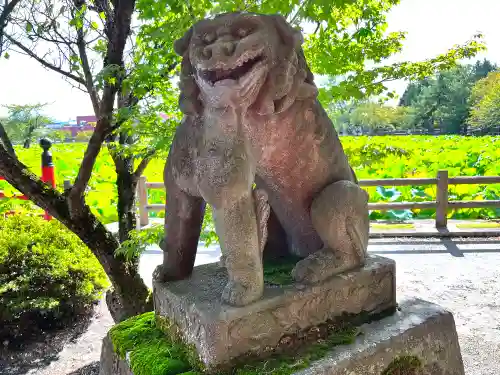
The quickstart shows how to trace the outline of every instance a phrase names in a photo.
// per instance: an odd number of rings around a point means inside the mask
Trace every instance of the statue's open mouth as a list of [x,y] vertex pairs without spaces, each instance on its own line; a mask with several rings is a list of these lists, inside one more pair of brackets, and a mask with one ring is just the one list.
[[199,77],[208,82],[213,86],[224,81],[228,80],[239,83],[243,83],[243,78],[247,77],[251,72],[259,63],[263,63],[265,59],[262,53],[252,57],[241,57],[232,68],[226,67],[222,68],[201,70],[199,73]]

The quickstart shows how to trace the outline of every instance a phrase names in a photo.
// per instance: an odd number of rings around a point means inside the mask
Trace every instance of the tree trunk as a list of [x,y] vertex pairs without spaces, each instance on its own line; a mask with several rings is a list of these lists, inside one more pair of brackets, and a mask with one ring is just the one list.
[[137,271],[137,262],[127,263],[122,257],[115,257],[115,252],[119,245],[118,241],[92,213],[89,207],[83,204],[79,207],[79,215],[75,218],[70,215],[67,196],[61,194],[43,183],[3,147],[0,147],[0,173],[7,181],[18,189],[37,205],[51,214],[79,237],[90,249],[102,265],[110,280],[114,290],[114,303],[107,306],[116,322],[124,319],[153,309],[149,291]]
[[120,155],[116,157],[120,159],[116,166],[117,177],[116,183],[118,192],[118,201],[117,206],[119,230],[119,239],[120,243],[128,239],[130,231],[136,229],[136,194],[137,180],[134,176],[133,171],[133,159],[129,157],[123,157]]
[[81,238],[93,252],[103,266],[111,281],[113,286],[113,290],[107,293],[106,300],[111,314],[115,322],[121,321],[130,317],[153,309],[152,302],[149,298],[149,291],[138,272],[137,261],[127,263],[123,258],[115,257],[114,253],[119,245],[112,233],[107,230],[104,225],[97,220],[88,207],[86,207],[88,214],[83,216],[77,221],[69,219],[61,220],[67,227]]

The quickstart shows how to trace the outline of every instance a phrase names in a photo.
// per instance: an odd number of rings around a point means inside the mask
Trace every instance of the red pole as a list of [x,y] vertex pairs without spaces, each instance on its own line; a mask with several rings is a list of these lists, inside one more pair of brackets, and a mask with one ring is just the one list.
[[[44,149],[41,158],[41,165],[42,171],[41,180],[54,188],[56,187],[55,176],[55,172],[51,154],[50,149],[53,143],[48,139],[43,137],[40,141],[40,146]],[[43,218],[50,221],[52,218],[46,210]]]

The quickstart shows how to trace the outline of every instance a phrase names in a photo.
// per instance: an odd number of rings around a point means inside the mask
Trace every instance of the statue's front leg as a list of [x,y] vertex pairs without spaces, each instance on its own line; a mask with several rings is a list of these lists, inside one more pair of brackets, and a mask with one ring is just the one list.
[[216,219],[219,223],[225,256],[224,264],[227,270],[229,279],[221,298],[227,303],[235,306],[244,306],[259,299],[263,292],[263,278],[262,259],[258,241],[257,224],[253,197],[251,193],[245,194],[228,205],[216,209]]
[[253,168],[246,155],[243,147],[234,146],[229,150],[219,150],[216,155],[205,158],[206,172],[200,181],[199,188],[204,199],[213,207],[216,230],[219,237],[224,258],[224,265],[227,270],[229,279],[222,296],[223,301],[234,306],[242,306],[250,304],[262,296],[264,283],[263,279],[262,256],[259,238],[254,196],[252,192]]
[[165,211],[165,237],[162,246],[164,253],[164,260],[162,265],[158,266],[154,273],[153,278],[160,281],[171,281],[184,279],[190,276],[194,267],[198,244],[200,234],[205,210],[205,203],[202,198],[190,195],[180,189],[176,184],[172,183],[167,185],[167,197]]

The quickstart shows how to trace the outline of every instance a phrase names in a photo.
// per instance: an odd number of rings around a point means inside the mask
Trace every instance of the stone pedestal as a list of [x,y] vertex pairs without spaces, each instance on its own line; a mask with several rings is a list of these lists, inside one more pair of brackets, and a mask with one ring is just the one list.
[[393,311],[396,307],[395,290],[395,262],[390,259],[371,255],[363,268],[339,275],[315,285],[266,286],[263,298],[249,306],[241,307],[231,307],[221,303],[221,293],[227,281],[227,273],[216,264],[209,264],[196,267],[190,279],[168,283],[153,283],[154,304],[156,313],[167,318],[177,326],[185,342],[195,345],[201,359],[208,368],[217,367],[245,355],[260,355],[292,342],[307,343],[304,339],[309,329],[329,321],[334,323],[340,320],[356,319],[356,324],[362,324],[381,314]]
[[[453,315],[437,305],[417,299],[404,301],[396,308],[395,289],[395,262],[391,259],[371,255],[363,268],[332,277],[315,285],[266,285],[264,296],[258,301],[246,307],[232,307],[221,303],[221,293],[227,281],[227,273],[215,263],[196,267],[190,279],[171,283],[154,283],[154,295],[155,312],[142,315],[120,324],[114,329],[130,329],[134,345],[125,348],[119,341],[112,342],[109,334],[103,341],[100,375],[134,375],[132,368],[140,369],[141,374],[147,374],[148,368],[161,365],[150,363],[155,360],[165,366],[173,364],[182,369],[200,369],[185,374],[231,374],[235,368],[243,375],[267,374],[324,375],[465,375]],[[133,325],[144,318],[142,338],[138,336],[141,326]],[[174,344],[183,350],[172,356]],[[149,350],[152,338],[157,341]],[[346,323],[348,328],[336,329]],[[153,355],[145,360],[144,353]],[[174,368],[168,374],[178,374]],[[128,336],[122,332],[120,340]],[[160,349],[163,345],[169,346],[166,350]],[[162,355],[157,355],[158,350],[163,350]]]
[[[312,362],[307,368],[287,373],[295,375],[394,375],[398,374],[419,375],[465,375],[453,315],[439,306],[422,300],[414,299],[402,302],[397,312],[393,315],[360,327],[361,333],[353,344],[336,346],[319,359]],[[114,351],[112,344],[108,336],[104,339],[101,360],[101,370],[100,375],[134,375],[126,358],[120,359]],[[270,368],[265,371],[268,375],[276,374]],[[257,369],[252,374],[263,373]]]

